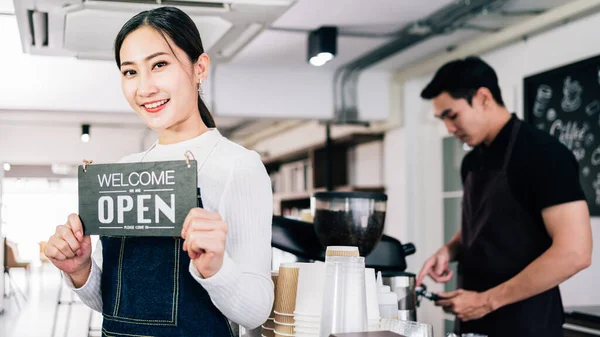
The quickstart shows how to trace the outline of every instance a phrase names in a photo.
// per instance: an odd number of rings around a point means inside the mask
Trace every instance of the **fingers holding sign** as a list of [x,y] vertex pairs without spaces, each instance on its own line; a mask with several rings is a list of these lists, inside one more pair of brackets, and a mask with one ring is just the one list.
[[201,208],[194,208],[188,214],[184,222],[181,235],[184,240],[183,248],[188,254],[199,272],[204,278],[208,278],[216,274],[220,269],[223,263],[228,226],[226,222],[224,222],[219,214],[215,212],[211,212]]
[[82,285],[87,279],[91,265],[91,240],[89,236],[84,236],[81,220],[77,214],[71,214],[64,225],[57,226],[55,234],[50,237],[44,248],[44,253],[49,260],[59,269],[70,276],[73,282],[77,286]]

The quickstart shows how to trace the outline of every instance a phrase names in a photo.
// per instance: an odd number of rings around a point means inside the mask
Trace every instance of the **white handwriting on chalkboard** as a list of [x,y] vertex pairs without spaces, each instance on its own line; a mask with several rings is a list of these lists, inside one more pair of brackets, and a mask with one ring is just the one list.
[[548,121],[552,122],[553,121],[557,118],[557,113],[555,109],[551,108],[549,110],[548,108],[547,117]]
[[570,121],[564,124],[562,120],[556,120],[551,126],[549,131],[551,135],[557,135],[560,142],[566,145],[569,149],[573,150],[574,146],[578,142],[583,143],[585,134],[589,130],[589,125],[584,125],[581,127],[579,127],[576,121]]
[[145,186],[152,185],[175,185],[174,176],[174,170],[168,170],[166,171],[162,171],[158,173],[154,171],[151,172],[145,171],[139,173],[135,172],[130,173],[125,181],[122,173],[103,174],[98,176],[100,187],[115,187],[136,186],[141,185]]
[[587,105],[585,109],[588,116],[592,116],[598,112],[599,110],[600,112],[600,102],[597,100],[595,100],[593,101]]
[[542,117],[549,102],[552,97],[552,88],[547,85],[539,85],[537,92],[536,99],[533,110],[535,117]]
[[[160,213],[163,213],[173,224],[175,221],[175,195],[171,193],[170,198],[171,205],[169,205],[158,195],[154,195],[154,205],[155,223],[159,223]],[[101,223],[106,224],[114,222],[115,204],[113,197],[109,196],[103,196],[98,199],[98,219]],[[125,213],[134,210],[134,201],[132,197],[127,195],[118,195],[116,204],[117,223],[121,224],[124,223],[124,217]],[[136,196],[137,209],[135,211],[137,214],[137,223],[151,223],[152,219],[146,218],[145,213],[150,209],[145,204],[145,200],[151,199],[152,195],[143,195],[141,194]]]
[[596,205],[600,205],[600,173],[598,173],[595,180],[593,181],[592,185],[594,189],[595,193],[595,203]]
[[564,82],[563,91],[563,98],[561,104],[562,107],[565,112],[572,112],[576,110],[580,107],[581,103],[581,96],[583,89],[578,81],[572,81],[570,76],[565,78]]
[[573,152],[573,153],[577,161],[578,161],[582,160],[585,156],[585,149],[583,148],[577,148],[571,151]]
[[586,168],[585,166],[582,170],[582,173],[584,177],[588,177],[590,173],[590,168],[586,166]]
[[600,164],[600,147],[598,147],[592,152],[591,156],[591,160],[590,160],[592,165],[596,166]]

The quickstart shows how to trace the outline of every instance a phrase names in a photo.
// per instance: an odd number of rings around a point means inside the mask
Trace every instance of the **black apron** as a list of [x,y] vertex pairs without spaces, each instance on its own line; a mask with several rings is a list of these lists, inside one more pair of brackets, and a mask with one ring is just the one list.
[[[506,172],[521,124],[521,120],[515,120],[506,152],[502,168],[498,170],[481,169],[470,172],[465,180],[462,216],[462,236],[463,250],[459,262],[459,285],[466,290],[482,292],[494,287],[512,278],[548,249],[552,243],[541,218],[537,219],[528,214],[511,193]],[[562,303],[558,286],[547,291],[522,301],[505,306],[477,320],[458,323],[460,333],[478,333],[493,337],[517,336],[522,337],[563,337],[562,326],[564,322]]]
[[111,337],[130,336],[153,336],[190,337],[194,336],[223,337],[233,336],[227,319],[213,304],[208,293],[189,273],[190,258],[182,248],[183,240],[179,238],[161,237],[101,237],[103,253],[103,269],[101,283],[103,306],[102,336]]
[[[233,337],[228,320],[214,305],[208,293],[189,273],[190,259],[187,252],[183,251],[183,242],[182,238],[160,237],[110,237],[102,236],[103,268],[101,282],[103,305],[103,313],[102,336],[109,337],[159,336],[180,337],[202,336],[207,337]],[[198,207],[202,207],[199,189],[198,191]]]

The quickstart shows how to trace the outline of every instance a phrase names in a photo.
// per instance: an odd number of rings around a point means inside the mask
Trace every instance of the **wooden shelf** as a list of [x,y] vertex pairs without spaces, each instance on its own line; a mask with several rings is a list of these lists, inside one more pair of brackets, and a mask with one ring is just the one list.
[[[287,211],[297,212],[311,207],[311,197],[316,192],[326,191],[327,173],[327,163],[330,162],[331,176],[330,183],[334,191],[350,191],[384,192],[385,188],[381,186],[355,186],[349,185],[349,167],[351,158],[348,156],[349,150],[358,145],[384,140],[384,133],[364,132],[354,132],[332,139],[330,151],[326,151],[325,142],[296,149],[284,154],[268,157],[262,159],[274,185],[274,214],[283,214]],[[297,192],[280,192],[282,191],[299,191]]]
[[303,191],[305,192],[285,193],[277,193],[273,195],[273,199],[280,201],[295,200],[302,199],[306,199],[311,197],[313,193],[308,191]]
[[[285,162],[288,162],[310,158],[310,153],[315,151],[324,149],[324,144],[319,144],[299,149],[283,154],[271,157],[263,158],[263,162],[265,166],[270,166]],[[374,141],[382,140],[384,137],[384,133],[352,133],[336,139],[332,139],[332,145],[335,149],[341,147],[346,148]]]

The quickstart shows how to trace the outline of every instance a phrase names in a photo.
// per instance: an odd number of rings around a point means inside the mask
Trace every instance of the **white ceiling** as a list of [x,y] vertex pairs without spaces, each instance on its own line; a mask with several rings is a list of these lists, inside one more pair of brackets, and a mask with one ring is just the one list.
[[[449,4],[453,0],[433,0],[427,1],[401,0],[298,0],[296,4],[274,23],[274,27],[283,28],[313,30],[325,25],[337,26],[341,29],[350,29],[361,32],[386,33],[396,30],[407,24]],[[267,64],[271,65],[306,66],[307,44],[308,34],[303,32],[290,32],[267,30],[244,48],[234,59],[231,63],[243,65]],[[338,39],[338,51],[336,59],[329,63],[324,68],[333,69],[388,41],[388,38],[364,38],[341,36]]]
[[[416,1],[412,0],[297,0],[297,3],[275,22],[274,27],[281,28],[312,30],[324,25],[333,25],[345,30],[376,33],[390,33],[408,24],[423,18],[454,1],[448,0]],[[308,67],[306,58],[308,32],[291,32],[275,30],[266,30],[242,50],[231,63],[241,65],[261,65],[299,67]],[[436,37],[389,58],[373,67],[374,69],[387,70],[397,69],[416,60],[441,51],[485,33],[474,30],[460,30],[454,33]],[[338,53],[335,59],[322,68],[333,70],[379,46],[391,40],[387,38],[371,38],[344,36],[338,36]],[[504,7],[505,11],[544,10],[566,3],[570,0],[510,0]],[[475,19],[471,23],[490,28],[501,28],[525,20],[528,16],[505,16],[498,14],[489,14]]]

